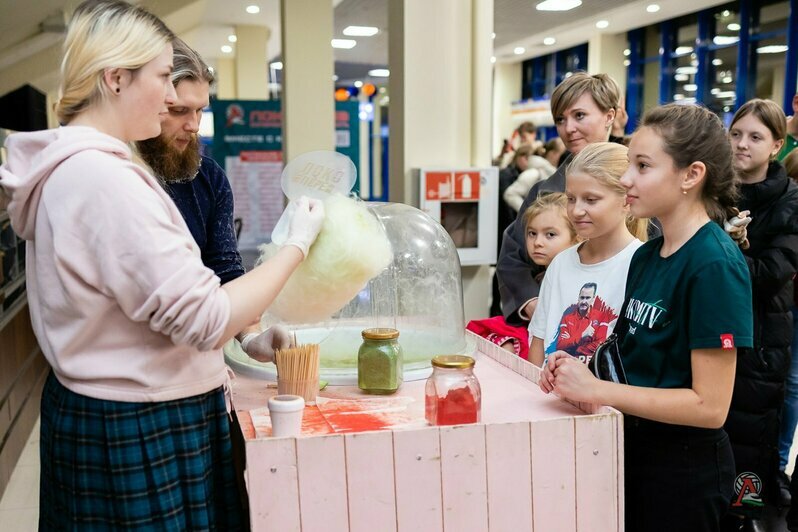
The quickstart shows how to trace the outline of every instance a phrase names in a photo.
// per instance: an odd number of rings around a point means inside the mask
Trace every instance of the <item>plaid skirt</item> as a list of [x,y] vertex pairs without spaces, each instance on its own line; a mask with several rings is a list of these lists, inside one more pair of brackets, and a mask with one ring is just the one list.
[[242,525],[242,511],[235,480],[229,422],[222,389],[179,400],[149,403],[133,403],[99,400],[77,394],[64,387],[51,372],[42,393],[40,449],[41,462],[39,530],[239,530]]

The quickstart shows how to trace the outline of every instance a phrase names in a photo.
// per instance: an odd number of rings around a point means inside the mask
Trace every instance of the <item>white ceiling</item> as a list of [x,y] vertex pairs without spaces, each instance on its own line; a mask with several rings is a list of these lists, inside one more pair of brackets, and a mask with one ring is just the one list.
[[[656,0],[583,0],[582,6],[569,12],[542,12],[535,9],[536,0],[494,0],[494,30],[496,34],[494,53],[498,61],[514,62],[585,42],[596,32],[619,33],[711,6],[722,4],[725,0],[658,0],[663,8],[656,14],[646,13],[645,6]],[[267,56],[272,59],[280,55],[280,31],[279,0],[139,0],[138,2],[162,16],[173,29],[193,46],[212,64],[219,58],[232,56],[221,51],[221,47],[237,25],[256,25],[270,28]],[[348,50],[334,50],[341,80],[359,77],[358,64],[365,70],[376,65],[387,66],[388,57],[387,40],[387,0],[331,0],[334,7],[334,37],[343,37],[342,29],[349,25],[376,26],[381,31],[373,37],[357,37],[358,45]],[[11,61],[17,61],[36,45],[36,38],[41,39],[40,24],[49,16],[62,10],[70,12],[79,0],[0,0],[0,71]],[[246,13],[245,6],[257,3],[262,9],[256,16]],[[543,46],[542,41],[545,36],[555,36],[558,42],[553,46]],[[611,22],[605,30],[596,30],[595,23],[600,18]],[[526,53],[516,56],[512,50],[517,46],[525,47]]]

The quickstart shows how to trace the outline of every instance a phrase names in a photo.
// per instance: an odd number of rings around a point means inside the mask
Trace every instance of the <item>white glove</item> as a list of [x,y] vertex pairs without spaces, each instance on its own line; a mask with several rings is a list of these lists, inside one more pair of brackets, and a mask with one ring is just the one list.
[[295,210],[289,221],[288,235],[286,240],[283,245],[292,245],[299,248],[302,252],[304,257],[307,257],[309,249],[315,240],[321,228],[324,218],[324,209],[322,201],[302,196],[299,199],[295,200],[294,205]]
[[730,218],[724,222],[724,229],[731,237],[742,249],[746,249],[749,247],[749,243],[747,239],[747,225],[751,222],[750,211],[745,210]]
[[275,353],[276,349],[285,349],[290,347],[291,339],[288,331],[285,327],[278,325],[274,325],[262,333],[247,333],[241,341],[242,350],[249,356],[257,361],[266,363],[274,361]]

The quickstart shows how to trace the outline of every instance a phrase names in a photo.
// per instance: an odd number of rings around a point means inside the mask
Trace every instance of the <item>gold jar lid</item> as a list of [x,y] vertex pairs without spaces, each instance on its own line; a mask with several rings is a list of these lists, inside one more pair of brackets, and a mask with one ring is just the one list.
[[399,337],[399,332],[397,329],[389,328],[372,328],[363,330],[361,334],[363,339],[372,340],[384,340],[395,339]]
[[431,361],[432,366],[441,368],[452,369],[465,369],[474,367],[475,363],[475,359],[469,356],[463,355],[439,355],[432,358]]

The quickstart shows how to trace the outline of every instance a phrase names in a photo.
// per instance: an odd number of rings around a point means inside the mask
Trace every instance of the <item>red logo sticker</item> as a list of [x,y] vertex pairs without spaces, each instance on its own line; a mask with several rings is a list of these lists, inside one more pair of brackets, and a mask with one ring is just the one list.
[[734,338],[732,334],[720,334],[721,345],[722,349],[734,349],[735,347],[734,342]]

